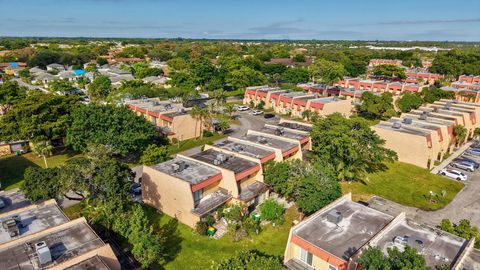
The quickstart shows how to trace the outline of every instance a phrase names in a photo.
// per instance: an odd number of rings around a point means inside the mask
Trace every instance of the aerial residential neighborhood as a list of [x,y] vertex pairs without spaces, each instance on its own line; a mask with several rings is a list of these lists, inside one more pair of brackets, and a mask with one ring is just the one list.
[[480,2],[471,0],[446,1],[256,1],[81,1],[0,1],[4,17],[0,27],[0,270],[201,270],[480,270],[480,20]]

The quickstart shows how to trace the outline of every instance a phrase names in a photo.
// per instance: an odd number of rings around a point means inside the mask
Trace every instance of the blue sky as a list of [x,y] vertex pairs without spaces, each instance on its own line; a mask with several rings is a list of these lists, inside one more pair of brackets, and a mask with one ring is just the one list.
[[0,7],[2,14],[0,25],[0,36],[128,37],[167,38],[181,37],[188,38],[286,39],[411,40],[441,40],[480,41],[480,0],[398,0],[394,1],[346,0],[327,1],[319,0],[225,0],[221,1],[199,0],[0,0]]

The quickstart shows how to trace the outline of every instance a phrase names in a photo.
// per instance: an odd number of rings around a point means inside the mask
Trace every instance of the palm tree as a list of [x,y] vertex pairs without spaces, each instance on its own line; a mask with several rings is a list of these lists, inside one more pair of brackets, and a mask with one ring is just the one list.
[[310,121],[310,119],[312,116],[312,111],[310,110],[306,110],[302,112],[302,117],[304,118],[308,121]]
[[[202,109],[200,114],[201,118],[202,127],[205,128],[210,131],[212,129],[213,121],[213,112],[211,111],[212,107],[208,108],[206,108]],[[203,133],[202,131],[201,137],[203,140]]]
[[226,113],[227,113],[230,119],[232,118],[233,114],[235,111],[234,105],[232,104],[226,104],[224,108]]
[[456,144],[457,146],[462,143],[464,142],[467,137],[467,129],[464,127],[460,125],[455,125],[453,129],[453,134],[455,138]]
[[48,165],[46,157],[52,155],[53,146],[51,145],[49,141],[42,141],[35,143],[33,146],[33,152],[44,159],[45,167],[48,168]]
[[220,89],[213,92],[213,97],[217,106],[220,106],[226,103],[227,96],[224,90]]
[[223,135],[225,131],[225,130],[229,128],[230,127],[228,119],[224,117],[223,117],[219,119],[218,126],[220,129],[222,133]]
[[194,106],[189,112],[189,113],[194,120],[195,118],[195,129],[194,133],[195,137],[198,137],[196,133],[197,131],[198,126],[198,122],[200,119],[200,114],[201,108],[197,106]]

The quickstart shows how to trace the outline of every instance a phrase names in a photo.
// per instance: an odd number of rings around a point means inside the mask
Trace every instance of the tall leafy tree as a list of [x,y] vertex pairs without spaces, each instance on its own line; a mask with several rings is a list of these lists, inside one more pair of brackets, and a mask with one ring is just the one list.
[[232,71],[227,74],[226,82],[233,86],[236,89],[240,89],[244,88],[248,86],[257,85],[261,85],[267,83],[267,80],[264,74],[251,68],[246,66],[243,66],[238,69]]
[[307,69],[303,68],[288,68],[283,74],[283,79],[288,82],[297,84],[300,83],[308,82],[309,78],[309,73]]
[[392,77],[396,77],[401,79],[405,79],[406,77],[405,70],[401,67],[400,67],[393,65],[378,65],[373,68],[372,72],[374,75]]
[[67,145],[78,151],[86,151],[88,144],[96,144],[109,145],[115,153],[125,156],[132,154],[139,154],[154,140],[157,134],[153,125],[146,121],[143,117],[135,115],[132,111],[125,107],[121,107],[109,105],[103,106],[92,104],[80,107],[73,112],[70,120],[71,124],[67,133]]
[[391,267],[387,257],[379,248],[375,247],[371,247],[362,252],[362,253],[358,260],[358,262],[362,267],[362,269],[369,270],[391,270]]
[[21,100],[4,115],[0,119],[0,137],[5,140],[28,140],[35,141],[50,140],[65,137],[68,124],[68,119],[71,112],[75,108],[81,105],[77,96],[63,96],[34,92],[30,92],[25,99]]
[[14,105],[25,98],[26,97],[27,89],[24,87],[19,86],[19,84],[15,81],[8,81],[1,84],[0,85],[0,115],[5,113]]
[[152,144],[147,147],[143,152],[140,161],[141,163],[149,166],[158,164],[167,160],[170,159],[170,155],[166,146],[159,146]]
[[400,111],[405,113],[418,108],[423,104],[423,100],[420,96],[420,95],[409,92],[406,92],[402,94],[402,95],[396,102],[397,107],[401,110]]
[[380,138],[377,134],[370,129],[366,120],[357,117],[348,119],[337,113],[315,121],[311,135],[313,143],[313,151],[320,163],[332,169],[340,180],[349,180],[362,179],[366,173],[378,170],[385,167],[384,162],[391,162],[397,159],[396,153],[383,147],[385,141]]
[[98,77],[94,79],[92,83],[89,84],[88,89],[88,94],[92,101],[98,101],[108,96],[111,90],[111,80],[106,76],[98,76]]
[[453,133],[455,140],[456,144],[458,145],[464,142],[467,137],[467,130],[464,126],[460,125],[455,125],[453,129]]
[[362,93],[361,100],[361,104],[357,106],[359,113],[363,116],[370,119],[376,119],[385,120],[392,117],[396,115],[393,105],[393,96],[391,93],[385,92],[380,95],[376,95],[369,91]]
[[310,72],[310,76],[311,76],[313,80],[319,80],[326,84],[332,84],[343,78],[346,74],[346,70],[342,64],[327,60],[323,59],[316,59],[314,63],[309,67]]

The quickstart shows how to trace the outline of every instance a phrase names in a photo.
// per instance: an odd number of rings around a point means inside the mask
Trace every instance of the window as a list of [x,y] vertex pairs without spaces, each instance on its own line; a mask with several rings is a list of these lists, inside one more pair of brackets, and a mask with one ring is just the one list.
[[301,248],[299,250],[299,256],[301,261],[308,265],[312,266],[313,260],[313,254]]
[[330,264],[328,269],[331,270],[338,270],[337,267],[331,265]]
[[203,189],[200,189],[196,191],[193,194],[194,202],[196,203],[202,199],[203,197]]

